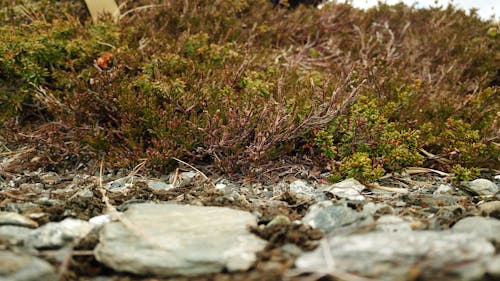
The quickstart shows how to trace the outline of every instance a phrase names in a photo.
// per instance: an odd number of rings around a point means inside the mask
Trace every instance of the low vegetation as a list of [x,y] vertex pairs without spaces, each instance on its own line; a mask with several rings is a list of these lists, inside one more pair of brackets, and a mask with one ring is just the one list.
[[25,146],[34,148],[29,163],[48,169],[70,168],[89,159],[105,159],[108,166],[131,167],[146,159],[150,169],[162,172],[173,167],[176,158],[199,164],[212,164],[225,173],[246,172],[253,167],[285,157],[298,156],[294,159],[311,159],[317,165],[330,171],[332,180],[353,176],[365,181],[376,180],[385,173],[411,166],[426,166],[453,172],[460,180],[477,176],[477,167],[499,167],[499,89],[500,42],[497,22],[481,20],[476,14],[457,10],[451,6],[418,10],[401,4],[390,6],[382,4],[365,12],[343,4],[327,4],[321,9],[303,5],[292,8],[274,5],[267,0],[193,1],[124,1],[121,20],[117,23],[105,18],[99,23],[92,22],[81,1],[0,1],[0,25],[0,142],[13,147]]

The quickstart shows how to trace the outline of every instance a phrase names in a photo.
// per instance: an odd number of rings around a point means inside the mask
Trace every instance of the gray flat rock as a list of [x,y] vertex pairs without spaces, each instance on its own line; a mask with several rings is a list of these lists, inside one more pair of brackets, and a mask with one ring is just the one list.
[[489,180],[485,179],[477,179],[472,181],[465,184],[465,188],[470,191],[478,195],[483,196],[493,195],[499,192],[499,187],[493,182]]
[[392,207],[387,204],[383,203],[379,203],[367,202],[363,207],[363,211],[373,216],[389,215],[394,214],[394,210]]
[[482,277],[486,271],[486,264],[494,254],[495,250],[491,243],[479,237],[464,233],[420,231],[412,232],[378,232],[348,236],[336,236],[323,239],[320,247],[314,251],[302,255],[296,261],[296,267],[305,271],[324,273],[330,272],[335,273],[349,273],[374,278],[378,280],[406,280],[411,272],[418,270],[419,274],[418,280],[475,280]]
[[26,217],[20,214],[13,212],[0,212],[0,225],[14,225],[27,227],[34,228],[38,227],[38,223],[29,218]]
[[11,244],[16,245],[16,244],[20,244],[35,230],[29,228],[11,225],[7,225],[3,226],[0,226],[0,240],[2,240],[6,241]]
[[338,228],[373,219],[366,211],[359,212],[345,205],[335,205],[330,201],[324,201],[319,203],[312,205],[302,220],[302,222],[311,226],[312,227],[321,229],[323,232],[328,233]]
[[376,229],[376,230],[386,232],[391,232],[412,231],[411,223],[406,221],[402,218],[394,215],[384,215],[377,220]]
[[123,215],[120,221],[109,223],[104,226],[100,234],[100,242],[94,251],[97,260],[118,271],[125,271],[143,275],[150,274],[161,276],[185,275],[190,276],[208,273],[219,272],[225,269],[229,271],[247,270],[254,262],[256,258],[255,253],[263,249],[267,245],[265,241],[250,233],[247,228],[256,225],[256,218],[250,213],[229,208],[192,206],[168,204],[137,204],[131,206]]
[[162,181],[156,180],[149,180],[147,184],[149,188],[155,189],[158,190],[165,190],[163,191],[169,190],[174,188],[174,185],[172,184],[168,184]]
[[57,280],[57,276],[54,270],[50,264],[38,258],[32,256],[21,254],[5,251],[0,251],[0,281],[50,281]]
[[500,242],[500,220],[493,218],[475,216],[473,217],[467,217],[462,219],[455,224],[451,229],[452,231],[457,232],[463,232],[470,233],[479,237],[482,237],[489,240],[493,242]]

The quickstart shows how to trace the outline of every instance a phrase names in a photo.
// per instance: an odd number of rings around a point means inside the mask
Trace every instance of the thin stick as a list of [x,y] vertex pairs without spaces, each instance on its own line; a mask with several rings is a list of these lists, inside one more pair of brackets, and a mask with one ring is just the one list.
[[175,188],[176,183],[178,178],[179,172],[179,168],[176,168],[176,170],[173,181],[172,186]]
[[[420,167],[408,167],[410,168],[405,168],[404,171],[405,172],[408,174],[420,174],[431,173],[435,173],[441,176],[446,177],[450,176],[450,174],[448,173],[433,169]],[[381,178],[384,179],[394,177],[394,173],[389,173],[385,175]]]
[[105,203],[106,207],[106,213],[115,213],[117,212],[116,208],[109,203],[109,199],[106,194],[106,190],[103,187],[103,183],[102,185],[103,180],[102,179],[103,169],[104,155],[102,159],[101,159],[99,175],[99,189],[102,197],[102,201]]
[[198,169],[190,164],[179,159],[175,157],[171,157],[175,160],[181,163],[186,165],[194,170],[200,174],[201,174],[204,179],[205,180],[209,181],[212,186],[213,187],[215,188],[216,187],[214,183],[202,172]]
[[186,165],[202,175],[202,176],[205,180],[209,180],[209,179],[205,174],[195,167],[190,164],[179,159],[175,157],[171,157],[175,160],[181,163]]
[[106,42],[96,41],[96,43],[106,46],[107,46],[113,49],[117,49],[116,48],[115,46],[111,44]]
[[142,160],[144,161],[140,163],[135,167],[134,168],[127,176],[127,178],[130,178],[136,175],[139,171],[139,170],[143,168],[147,162],[147,159],[144,159],[146,160]]
[[17,150],[13,151],[9,150],[8,152],[1,152],[0,155],[5,155],[20,154],[18,155],[24,154],[30,152],[34,150],[34,148],[27,148],[29,149]]
[[437,174],[441,176],[449,176],[449,174],[438,170],[428,168],[416,167],[410,167],[405,170],[408,174],[428,173],[432,172]]
[[[72,256],[90,256],[94,255],[94,251],[92,250],[73,250],[72,252]],[[60,256],[61,252],[60,250],[43,250],[45,251],[40,251],[38,255],[37,253],[37,256]]]
[[124,13],[119,16],[120,21],[122,19],[129,14],[134,12],[157,7],[168,6],[165,4],[149,4],[151,5],[146,5],[134,8],[124,12]]
[[392,192],[403,194],[405,194],[409,193],[409,191],[405,189],[382,186],[376,183],[371,183],[373,184],[366,184],[366,186],[371,188],[376,189]]

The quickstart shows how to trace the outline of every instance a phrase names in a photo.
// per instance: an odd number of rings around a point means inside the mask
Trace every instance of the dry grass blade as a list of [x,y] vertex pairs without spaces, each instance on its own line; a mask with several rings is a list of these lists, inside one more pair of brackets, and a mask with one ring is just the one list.
[[[411,167],[403,169],[404,172],[410,175],[415,174],[419,174],[434,173],[440,175],[438,176],[448,177],[451,175],[450,174],[445,172],[434,169],[427,168],[421,167]],[[390,178],[397,176],[395,173],[388,173],[381,178],[381,179],[385,179]]]
[[16,200],[23,201],[32,201],[33,199],[34,198],[30,198],[22,196],[15,195],[7,191],[0,191],[0,195],[2,195]]
[[205,180],[209,180],[209,178],[202,172],[198,169],[192,165],[175,157],[172,157],[172,158],[180,163],[181,163],[191,168],[201,175]]
[[136,12],[153,8],[155,8],[167,6],[167,4],[149,4],[151,5],[146,5],[134,8],[126,11],[119,16],[119,20],[120,20],[132,13]]
[[13,151],[1,152],[0,155],[10,155],[14,154],[18,155],[16,157],[19,155],[25,154],[30,152],[34,150],[34,148],[25,148],[21,149]]
[[101,194],[102,200],[104,203],[106,207],[105,213],[109,214],[112,213],[117,213],[117,212],[116,208],[112,205],[111,205],[109,201],[109,197],[106,195],[106,191],[104,187],[103,186],[103,179],[102,181],[103,170],[104,156],[101,160],[99,173],[98,186],[99,190]]
[[176,168],[176,169],[173,181],[172,182],[172,186],[175,187],[178,179],[179,173],[179,168]]
[[428,173],[435,173],[441,176],[447,177],[451,175],[448,173],[433,169],[420,167],[410,167],[405,169],[405,172],[409,174],[413,174]]
[[213,181],[208,178],[205,174],[198,169],[192,165],[175,157],[172,157],[172,159],[173,159],[185,165],[186,165],[194,170],[202,176],[204,180],[208,181],[209,182],[211,186],[215,188],[215,185]]
[[136,175],[137,175],[140,170],[145,166],[148,160],[147,159],[143,159],[143,161],[134,167],[130,173],[128,174],[126,178],[132,178]]
[[435,155],[429,152],[422,148],[420,148],[419,151],[423,153],[427,158],[427,159],[431,160],[435,160],[441,163],[447,164],[445,163],[450,163],[450,161],[442,156]]
[[49,92],[44,88],[40,85],[37,85],[33,83],[29,83],[36,89],[33,93],[34,98],[40,102],[44,108],[50,108],[57,111],[69,113],[70,109],[51,93]]
[[11,163],[15,163],[20,161],[24,155],[26,155],[36,149],[33,148],[25,148],[13,151],[9,151],[0,153],[0,155],[4,155],[7,156],[12,155],[11,157],[7,157],[3,159],[0,163],[0,175],[2,175],[8,177],[14,176],[18,176],[18,174],[16,173],[5,171],[11,164]]
[[409,193],[409,191],[405,189],[401,188],[397,188],[391,187],[382,186],[376,183],[372,183],[370,184],[365,184],[366,186],[370,188],[382,190],[401,194],[405,194]]

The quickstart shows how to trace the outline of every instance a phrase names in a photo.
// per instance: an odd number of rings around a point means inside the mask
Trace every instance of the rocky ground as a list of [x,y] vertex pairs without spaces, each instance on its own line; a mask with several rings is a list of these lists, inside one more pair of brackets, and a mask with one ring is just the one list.
[[377,183],[366,186],[352,178],[335,184],[327,183],[323,174],[315,178],[286,174],[273,183],[257,183],[246,179],[210,178],[194,167],[186,165],[171,174],[156,178],[141,175],[139,171],[105,171],[92,174],[31,171],[8,172],[5,168],[17,157],[15,152],[3,151],[0,157],[0,280],[93,280],[97,281],[120,280],[498,280],[500,276],[500,178],[495,171],[482,173],[482,178],[470,182],[452,183],[448,175],[442,172],[423,168],[411,168],[400,174],[388,175]]

